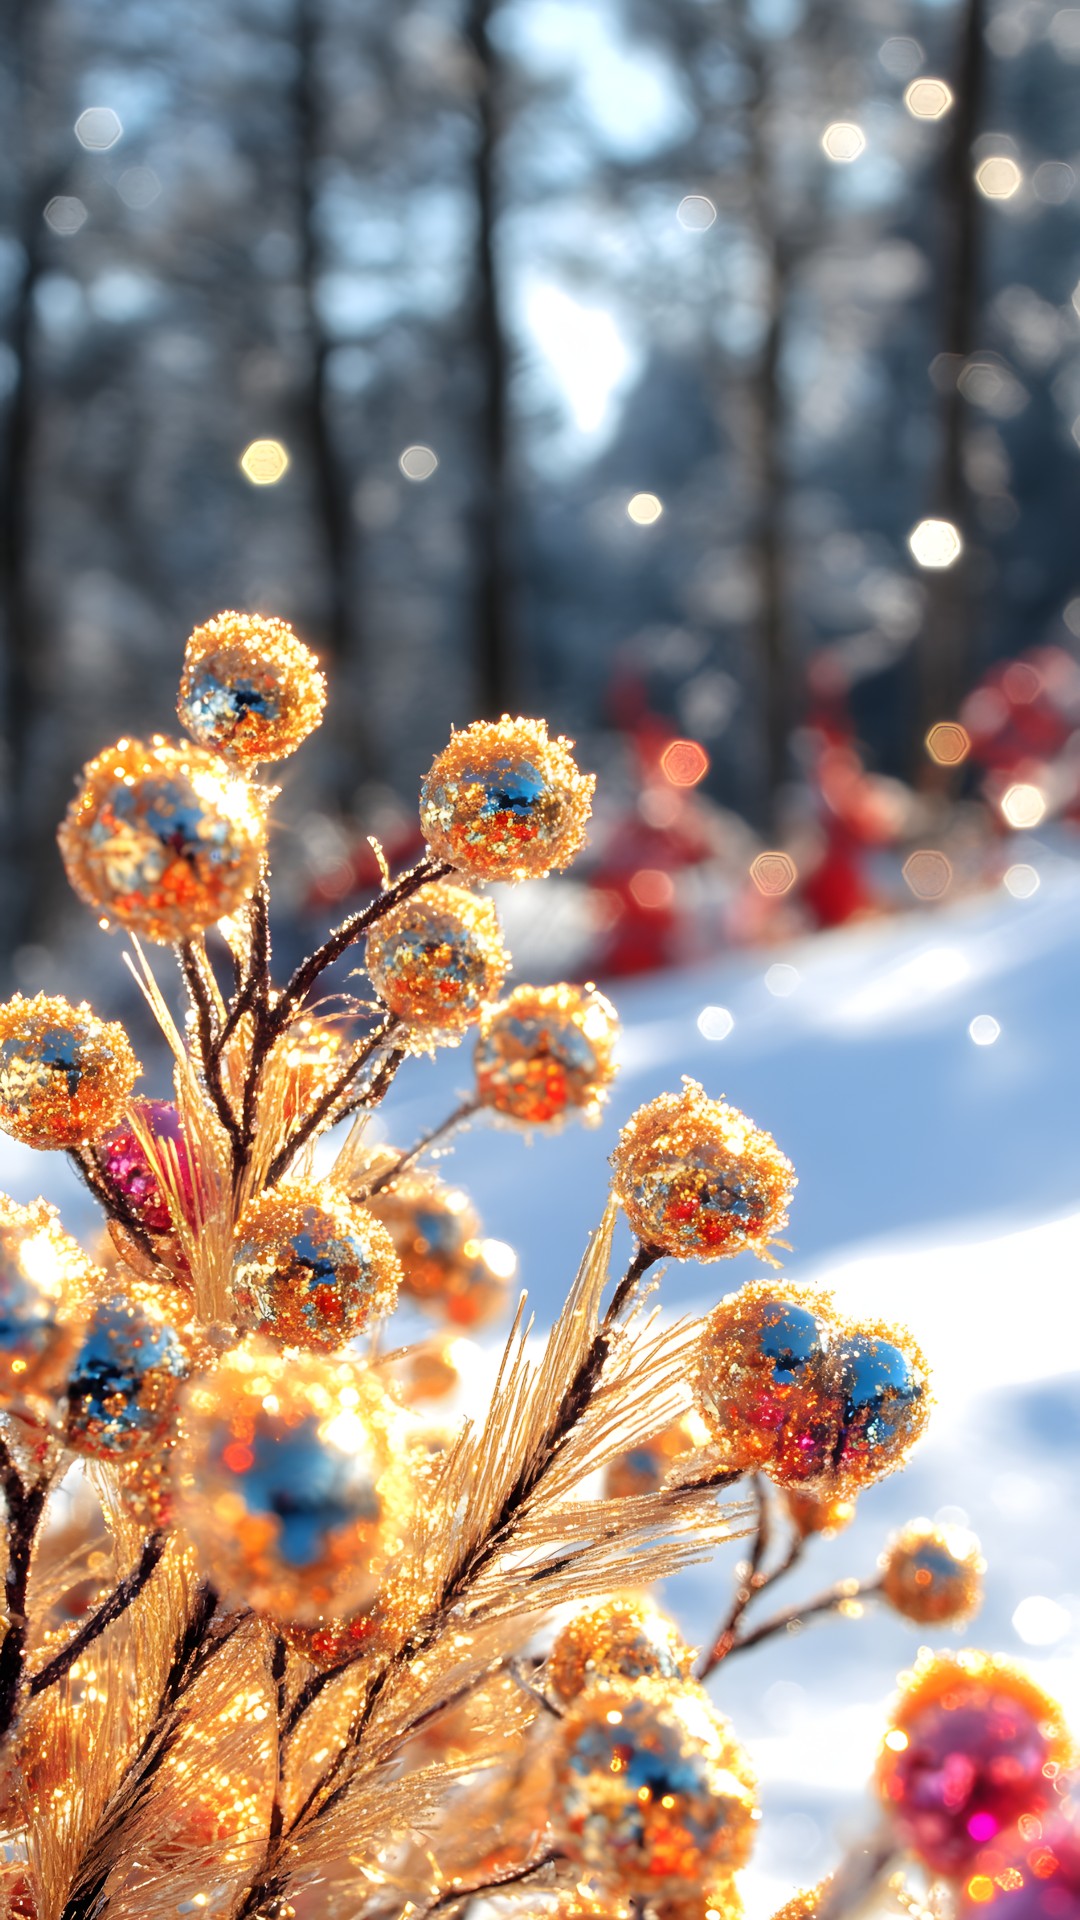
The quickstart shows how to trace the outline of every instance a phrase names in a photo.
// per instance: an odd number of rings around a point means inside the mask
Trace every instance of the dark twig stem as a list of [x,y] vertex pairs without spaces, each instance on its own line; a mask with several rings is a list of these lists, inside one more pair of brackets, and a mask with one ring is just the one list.
[[880,1592],[880,1581],[858,1582],[849,1580],[839,1582],[833,1587],[806,1602],[795,1604],[736,1638],[728,1653],[741,1652],[787,1630],[799,1630],[805,1621],[815,1616],[840,1610],[848,1603],[873,1597]]
[[267,1187],[276,1184],[303,1146],[320,1128],[373,1053],[388,1044],[401,1024],[399,1017],[388,1012],[354,1054],[347,1067],[315,1104],[285,1142],[270,1165],[266,1181]]
[[887,1823],[869,1835],[861,1844],[851,1847],[815,1901],[816,1920],[843,1920],[865,1908],[882,1878],[892,1865],[897,1855],[895,1833]]
[[226,1093],[222,1073],[222,1052],[219,1043],[220,1033],[212,996],[198,953],[191,942],[186,942],[179,949],[180,965],[195,1013],[200,1058],[208,1092],[216,1113],[233,1147],[234,1159],[240,1149],[241,1127]]
[[424,1917],[445,1911],[463,1902],[526,1881],[560,1860],[562,1856],[555,1851],[548,1851],[533,1860],[491,1876],[487,1881],[465,1887],[449,1887],[423,1910]]
[[78,1147],[69,1151],[68,1158],[106,1214],[121,1225],[149,1259],[157,1261],[159,1257],[155,1249],[153,1238],[119,1192],[111,1187],[103,1177],[91,1147]]
[[30,1697],[35,1697],[64,1677],[90,1644],[124,1613],[145,1588],[161,1560],[168,1543],[168,1533],[159,1531],[148,1536],[136,1565],[66,1644],[30,1678],[29,1689]]
[[763,1589],[767,1582],[761,1571],[770,1541],[771,1525],[769,1498],[761,1479],[755,1476],[753,1488],[757,1509],[757,1523],[749,1559],[740,1569],[737,1583],[728,1612],[711,1645],[699,1664],[697,1678],[701,1681],[707,1679],[730,1653],[736,1641],[738,1627],[755,1594]]
[[0,1740],[9,1733],[18,1715],[24,1675],[28,1622],[26,1614],[27,1592],[35,1542],[48,1491],[48,1476],[25,1483],[5,1440],[0,1437],[0,1480],[7,1508],[7,1545],[8,1561],[5,1579],[7,1626],[0,1644]]
[[479,1110],[479,1102],[474,1098],[468,1098],[402,1154],[365,1189],[364,1198],[373,1196],[391,1184],[429,1149],[438,1142],[446,1138]]
[[269,1824],[270,1843],[275,1843],[281,1835],[284,1821],[284,1774],[286,1749],[284,1731],[287,1719],[287,1645],[281,1634],[274,1634],[270,1675],[276,1687],[276,1772],[275,1789]]
[[425,858],[410,869],[366,907],[350,917],[328,936],[327,940],[297,967],[272,1011],[272,1023],[275,1034],[283,1031],[321,973],[341,957],[356,940],[389,911],[428,882],[443,877],[452,870],[449,864]]

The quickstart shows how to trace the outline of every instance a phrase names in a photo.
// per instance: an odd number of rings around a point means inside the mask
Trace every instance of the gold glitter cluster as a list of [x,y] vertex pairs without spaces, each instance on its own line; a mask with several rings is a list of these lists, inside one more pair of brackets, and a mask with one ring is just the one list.
[[279,760],[291,755],[321,722],[326,698],[326,682],[315,656],[284,619],[225,611],[191,633],[185,652],[177,709],[182,726],[202,746],[224,752],[243,766]]
[[749,1249],[761,1253],[787,1223],[787,1210],[796,1182],[793,1168],[770,1134],[760,1129],[739,1110],[707,1096],[700,1084],[687,1078],[680,1093],[662,1095],[636,1111],[622,1131],[612,1157],[615,1189],[633,1228],[644,1244],[675,1257],[713,1260]]
[[484,1237],[480,1220],[468,1196],[425,1171],[408,1170],[370,1196],[365,1204],[388,1231],[401,1264],[403,1294],[434,1316],[465,1331],[478,1329],[503,1313],[516,1268],[516,1258],[507,1244]]
[[545,721],[503,717],[499,722],[477,722],[453,734],[449,745],[436,757],[421,788],[421,825],[433,855],[475,879],[510,881],[541,877],[567,865],[584,844],[596,778],[580,773],[564,738],[549,739]]
[[56,1209],[40,1198],[25,1206],[0,1193],[0,1392],[17,1399],[29,1392],[55,1393],[63,1385],[80,1322],[100,1274],[79,1245],[62,1229]]
[[140,1070],[126,1033],[119,1023],[101,1021],[84,1002],[75,1007],[62,997],[39,994],[29,1001],[18,995],[0,1007],[0,1127],[24,1144],[41,1149],[69,1148],[93,1140],[121,1118]]
[[982,1598],[982,1579],[986,1567],[977,1539],[964,1528],[917,1519],[906,1524],[888,1542],[880,1560],[882,1593],[894,1610],[919,1625],[963,1624],[978,1611]]
[[155,736],[148,742],[124,739],[89,762],[57,836],[69,881],[78,895],[107,920],[161,945],[183,942],[234,912],[246,901],[259,881],[265,849],[265,816],[253,787],[231,772],[220,756],[203,748]]
[[557,1635],[547,1662],[546,1673],[549,1686],[562,1701],[574,1701],[592,1685],[654,1677],[673,1682],[689,1682],[693,1658],[673,1623],[649,1599],[619,1594],[576,1612]]
[[339,1350],[371,1319],[392,1311],[402,1273],[394,1245],[382,1222],[326,1182],[296,1180],[265,1192],[250,1203],[236,1224],[232,1282],[234,1299],[241,1323],[288,1346],[329,1353]]
[[398,1548],[409,1504],[407,1457],[401,1443],[402,1417],[363,1365],[298,1353],[278,1355],[249,1344],[227,1353],[215,1373],[194,1377],[185,1396],[186,1437],[178,1453],[176,1475],[180,1520],[205,1562],[233,1599],[288,1625],[310,1628],[338,1626],[363,1610],[374,1595],[387,1562]]
[[754,1773],[728,1725],[699,1688],[651,1679],[629,1684],[595,1685],[570,1705],[553,1742],[552,1769],[553,1825],[560,1847],[583,1869],[605,1873],[622,1893],[638,1897],[665,1896],[692,1889],[718,1871],[739,1869],[748,1859],[757,1817]]
[[926,1427],[930,1405],[925,1361],[904,1329],[840,1320],[827,1294],[765,1280],[754,1282],[721,1300],[704,1324],[694,1384],[700,1409],[734,1465],[760,1468],[781,1486],[807,1489],[827,1499],[848,1499],[862,1487],[898,1468]]
[[614,1074],[618,1019],[614,1007],[596,988],[562,984],[538,988],[526,985],[514,989],[503,1002],[485,1009],[475,1052],[477,1098],[481,1105],[506,1118],[531,1126],[552,1125],[577,1109],[586,1121],[596,1122]]
[[485,1003],[498,996],[509,964],[494,905],[459,886],[433,881],[382,917],[367,938],[366,967],[378,994],[395,1015],[427,1034],[455,1037],[479,1019]]

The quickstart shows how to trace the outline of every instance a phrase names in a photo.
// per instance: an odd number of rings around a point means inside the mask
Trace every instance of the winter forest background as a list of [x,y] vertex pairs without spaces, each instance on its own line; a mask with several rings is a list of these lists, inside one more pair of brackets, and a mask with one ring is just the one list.
[[[173,730],[172,689],[186,631],[224,605],[283,613],[324,656],[334,688],[323,746],[287,770],[281,864],[301,906],[310,876],[338,870],[358,828],[390,833],[452,722],[520,707],[574,733],[611,794],[633,787],[630,741],[642,714],[700,744],[710,763],[700,791],[777,845],[806,763],[806,728],[824,702],[841,706],[869,770],[933,794],[943,781],[923,748],[928,725],[952,718],[992,663],[1044,644],[1080,645],[1079,10],[1035,0],[291,0],[4,0],[0,218],[4,863],[0,940],[15,983],[32,985],[69,909],[52,837],[78,764],[121,730]],[[956,526],[964,547],[949,568],[920,566],[907,537],[928,516]]]

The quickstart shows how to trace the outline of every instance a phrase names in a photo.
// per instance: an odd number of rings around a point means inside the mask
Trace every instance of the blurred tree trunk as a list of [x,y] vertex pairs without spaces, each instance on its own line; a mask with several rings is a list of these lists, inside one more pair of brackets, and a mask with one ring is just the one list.
[[738,12],[743,53],[754,89],[747,106],[749,193],[757,239],[763,258],[764,331],[752,379],[754,496],[750,540],[757,590],[757,634],[762,708],[765,788],[763,813],[770,829],[777,825],[777,799],[787,777],[790,733],[800,705],[799,668],[790,625],[786,575],[785,524],[787,477],[784,453],[787,426],[782,373],[791,262],[781,231],[769,141],[769,119],[772,109],[768,55],[756,33],[744,0]]
[[498,152],[503,88],[500,57],[490,35],[493,0],[469,0],[464,32],[474,59],[476,134],[472,165],[476,225],[474,313],[473,324],[479,369],[478,447],[480,462],[474,518],[474,563],[476,570],[473,675],[480,713],[495,718],[513,703],[515,678],[511,596],[511,535],[508,412],[509,359],[500,297],[495,238]]
[[318,299],[318,284],[323,262],[319,201],[322,107],[319,73],[320,41],[320,0],[296,0],[294,32],[297,60],[294,98],[295,168],[300,257],[299,274],[309,355],[308,379],[303,396],[303,429],[310,459],[314,499],[326,569],[326,651],[340,675],[333,712],[338,734],[349,743],[342,774],[342,798],[347,801],[356,785],[358,757],[368,778],[373,774],[374,729],[364,723],[363,703],[349,699],[345,667],[351,661],[356,677],[363,681],[363,634],[358,610],[357,531],[351,509],[349,476],[339,453],[332,424],[332,400],[328,376],[333,345],[323,322]]
[[944,294],[939,383],[942,389],[940,456],[931,509],[933,516],[953,522],[965,542],[964,551],[951,568],[926,573],[926,613],[918,644],[918,731],[911,756],[916,779],[932,774],[923,746],[926,730],[937,721],[954,716],[971,681],[974,648],[975,586],[972,575],[971,498],[964,471],[965,403],[957,381],[965,361],[976,348],[980,303],[982,205],[974,179],[973,147],[981,123],[986,61],[985,40],[986,0],[964,0],[954,81],[955,105],[941,171],[941,282]]
[[14,373],[3,426],[0,493],[0,602],[3,625],[3,910],[0,914],[0,964],[7,973],[14,953],[33,936],[44,862],[51,853],[51,828],[43,828],[34,785],[50,665],[46,634],[37,616],[33,586],[31,514],[37,385],[36,295],[44,265],[48,233],[43,210],[63,182],[60,172],[36,164],[38,145],[31,117],[38,102],[38,58],[49,0],[8,0],[0,16],[14,99],[15,124],[8,127],[10,151],[18,157],[18,202],[12,219],[22,258],[12,300],[8,339]]

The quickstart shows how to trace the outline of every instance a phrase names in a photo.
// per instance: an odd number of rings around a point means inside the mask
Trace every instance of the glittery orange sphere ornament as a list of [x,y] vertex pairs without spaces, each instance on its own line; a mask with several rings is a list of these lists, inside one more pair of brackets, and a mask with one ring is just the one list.
[[178,1329],[145,1302],[120,1293],[99,1302],[91,1315],[68,1376],[66,1438],[72,1449],[89,1457],[107,1459],[145,1455],[158,1448],[175,1432],[179,1391],[191,1367],[191,1356]]
[[787,1209],[796,1181],[792,1166],[771,1137],[738,1110],[709,1098],[698,1083],[687,1079],[680,1094],[663,1094],[638,1110],[623,1129],[612,1157],[615,1191],[636,1234],[645,1245],[678,1258],[716,1259],[749,1249],[761,1253],[787,1222]]
[[691,1678],[692,1656],[672,1622],[647,1600],[628,1595],[616,1596],[581,1609],[559,1630],[547,1662],[547,1679],[554,1693],[564,1701],[574,1700],[593,1684],[654,1678],[681,1683]]
[[408,1510],[404,1451],[397,1436],[402,1417],[366,1370],[352,1362],[304,1354],[272,1355],[249,1343],[227,1354],[213,1373],[194,1377],[183,1399],[186,1436],[177,1453],[174,1470],[179,1516],[206,1570],[231,1602],[250,1605],[261,1615],[323,1635],[318,1644],[330,1650],[349,1621],[369,1604],[398,1545]]
[[485,1003],[500,992],[508,964],[494,905],[458,886],[433,881],[391,910],[373,927],[367,941],[367,970],[377,992],[392,1012],[423,1032],[457,1036],[478,1019]]
[[914,1519],[890,1538],[880,1560],[882,1593],[894,1610],[919,1625],[963,1624],[977,1612],[982,1600],[982,1577],[986,1567],[976,1537],[963,1528],[937,1524],[925,1519]]
[[182,726],[200,745],[225,752],[244,765],[277,760],[290,756],[322,719],[327,684],[315,656],[284,620],[226,611],[193,631],[186,647],[177,710]]
[[265,842],[265,817],[253,788],[226,768],[220,757],[199,747],[154,736],[150,742],[124,739],[85,766],[80,787],[59,830],[59,843],[69,880],[79,896],[101,914],[139,936],[164,944],[183,942],[235,911],[258,884]]
[[0,1007],[0,1127],[24,1144],[43,1149],[67,1148],[93,1140],[121,1117],[140,1069],[122,1025],[100,1020],[84,1003],[76,1008],[63,998],[39,995],[28,1001],[18,996]]
[[704,1324],[694,1385],[703,1416],[740,1466],[761,1466],[782,1485],[814,1481],[830,1466],[833,1403],[825,1381],[830,1301],[805,1289],[755,1281],[721,1301]]
[[583,845],[596,779],[579,771],[564,738],[549,739],[545,721],[503,718],[498,723],[478,722],[453,735],[448,746],[437,756],[422,785],[420,805],[422,829],[433,855],[476,879],[515,881],[564,868]]
[[789,1516],[796,1531],[803,1539],[816,1534],[828,1540],[847,1527],[855,1517],[856,1505],[853,1500],[827,1494],[820,1494],[804,1488],[786,1488],[785,1501]]
[[882,1746],[877,1772],[877,1788],[900,1841],[936,1873],[954,1879],[969,1872],[980,1850],[1026,1815],[1039,1815],[1055,1802],[1053,1775],[1073,1758],[1059,1706],[1011,1662],[972,1649],[953,1654],[922,1653],[905,1682]]
[[482,1226],[468,1195],[427,1172],[406,1170],[388,1186],[371,1195],[364,1203],[387,1228],[401,1263],[401,1294],[439,1313],[456,1271],[465,1256],[466,1245],[478,1246]]
[[80,1316],[97,1271],[77,1243],[61,1228],[56,1210],[41,1199],[24,1206],[0,1194],[0,1403],[28,1392],[53,1392],[62,1384]]
[[595,1121],[615,1072],[614,1053],[619,1021],[613,1005],[594,988],[562,984],[548,987],[520,986],[499,1004],[484,1011],[475,1056],[477,1098],[483,1106],[503,1116],[530,1125],[549,1125],[578,1110],[587,1121]]
[[400,1280],[400,1263],[383,1223],[328,1183],[297,1180],[269,1190],[251,1202],[236,1225],[232,1291],[241,1323],[286,1345],[327,1352],[341,1348],[372,1316],[379,1317],[393,1309]]
[[580,1696],[562,1720],[553,1744],[552,1823],[558,1847],[577,1865],[606,1874],[620,1891],[633,1895],[662,1897],[695,1887],[715,1872],[743,1866],[750,1852],[756,1817],[754,1781],[746,1758],[727,1725],[698,1688],[646,1680],[633,1685],[596,1685]]
[[856,1326],[835,1329],[830,1335],[826,1371],[826,1388],[832,1407],[828,1466],[822,1478],[822,1489],[850,1495],[900,1467],[925,1428],[932,1408],[926,1363],[910,1335],[894,1327]]
[[604,1473],[604,1494],[606,1498],[619,1498],[655,1492],[663,1485],[672,1469],[688,1456],[709,1444],[711,1436],[709,1429],[695,1409],[690,1409],[648,1441],[638,1443],[617,1455],[608,1463]]

